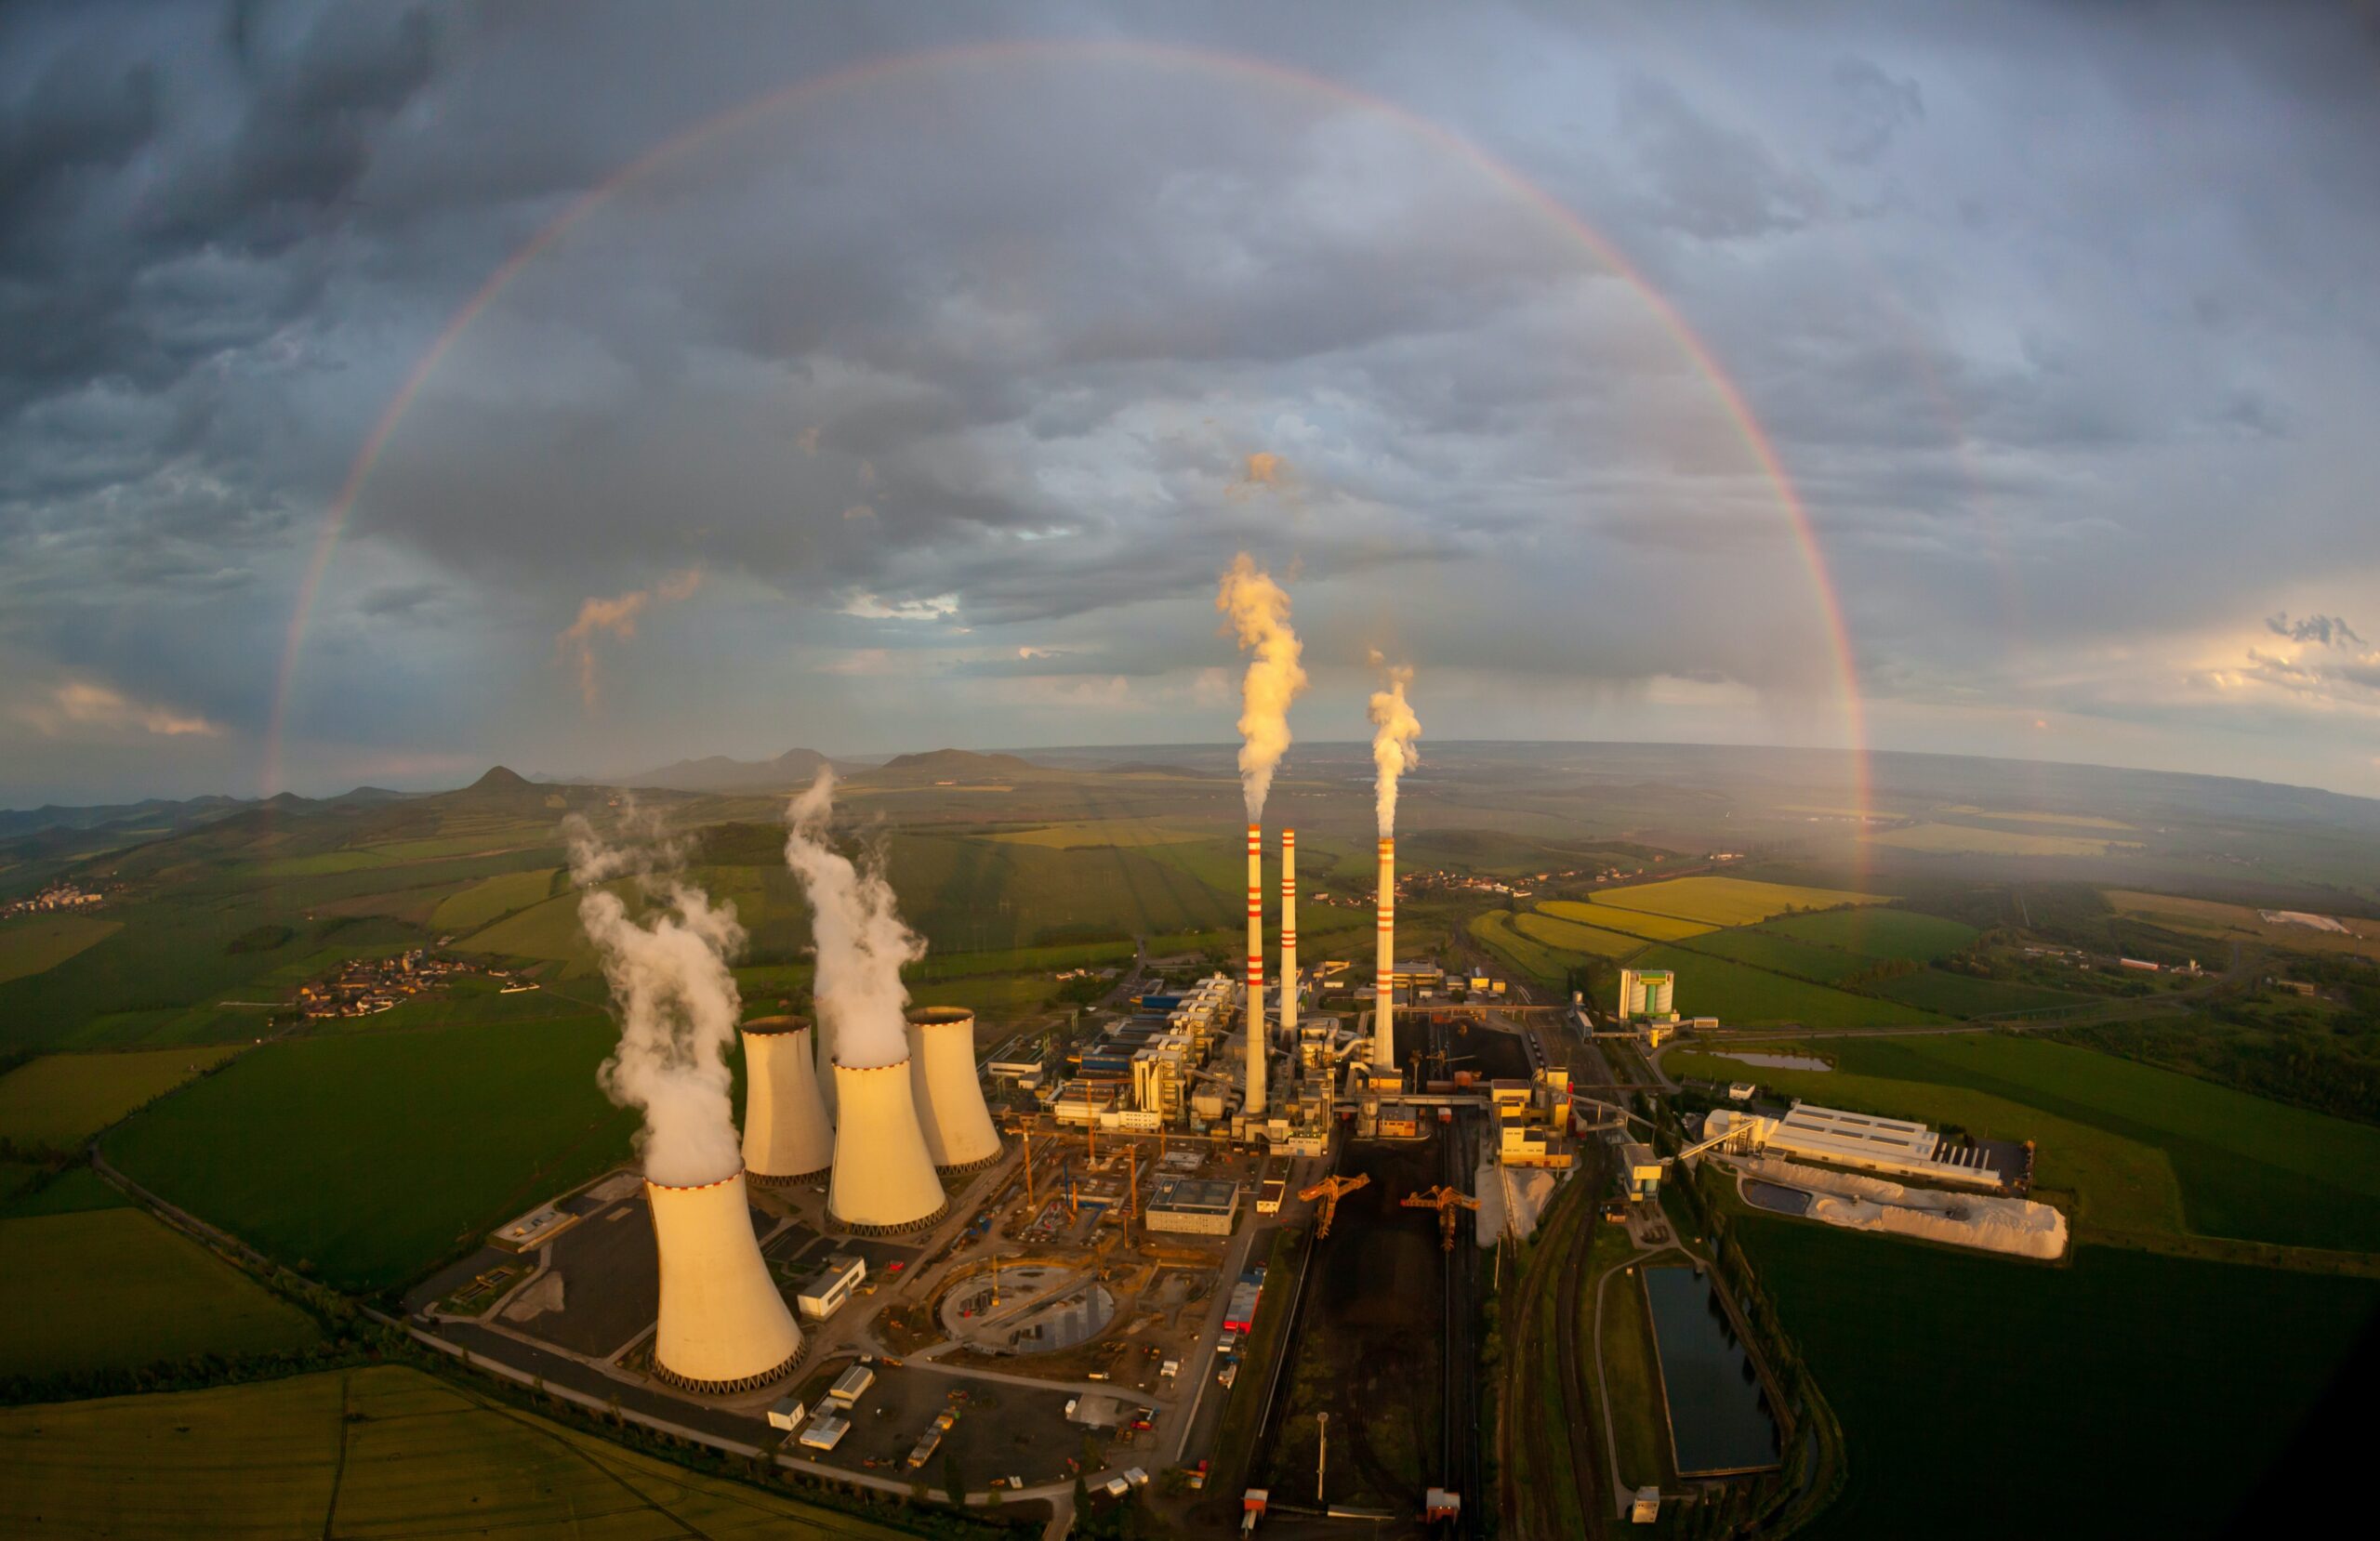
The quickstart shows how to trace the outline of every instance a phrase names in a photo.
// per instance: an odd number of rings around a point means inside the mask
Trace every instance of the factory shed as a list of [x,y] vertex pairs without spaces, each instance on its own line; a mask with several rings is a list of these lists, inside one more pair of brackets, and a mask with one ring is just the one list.
[[1239,1183],[1229,1181],[1174,1178],[1159,1183],[1146,1208],[1145,1224],[1153,1231],[1226,1235],[1235,1228],[1241,1190]]
[[1749,1148],[1788,1157],[1931,1181],[1991,1188],[2003,1187],[2006,1179],[1983,1147],[1945,1147],[1935,1130],[1917,1123],[1796,1102],[1780,1118],[1724,1109],[1710,1113],[1703,1127],[1706,1137],[1742,1127]]

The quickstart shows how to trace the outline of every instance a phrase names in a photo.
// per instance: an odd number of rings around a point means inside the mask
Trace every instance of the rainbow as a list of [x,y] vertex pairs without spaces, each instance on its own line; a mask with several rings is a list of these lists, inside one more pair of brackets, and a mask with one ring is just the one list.
[[459,338],[522,272],[628,188],[685,156],[787,110],[902,77],[987,64],[1076,59],[1219,74],[1320,99],[1390,120],[1474,168],[1538,213],[1631,288],[1707,382],[1789,521],[1825,626],[1846,746],[1852,754],[1854,805],[1864,812],[1871,804],[1866,731],[1854,649],[1840,599],[1806,507],[1740,389],[1682,314],[1610,241],[1518,170],[1453,131],[1400,105],[1292,67],[1183,45],[1117,40],[1037,40],[960,46],[866,61],[791,84],[735,105],[678,131],[575,199],[501,263],[455,313],[407,374],[362,445],[323,520],[297,594],[279,667],[264,749],[263,782],[266,794],[279,790],[292,689],[310,619],[351,514],[380,456],[424,387]]

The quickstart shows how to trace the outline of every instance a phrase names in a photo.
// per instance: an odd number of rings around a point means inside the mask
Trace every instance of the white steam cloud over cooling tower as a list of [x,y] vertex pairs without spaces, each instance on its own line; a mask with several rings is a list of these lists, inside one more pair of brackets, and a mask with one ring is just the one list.
[[945,1171],[976,1170],[998,1160],[1002,1145],[985,1100],[974,1057],[974,1014],[960,1008],[918,1008],[906,1013],[914,1103],[929,1153],[936,1166]]
[[751,1181],[762,1185],[782,1184],[826,1170],[832,1160],[834,1135],[821,1095],[812,1047],[813,1024],[798,1017],[775,1016],[743,1023],[747,1085],[742,1150],[745,1166]]
[[662,1379],[689,1390],[716,1395],[756,1390],[787,1375],[800,1358],[804,1341],[760,1252],[747,1204],[745,1176],[739,1169],[727,1179],[685,1188],[647,1181],[659,1257],[660,1297],[654,1366]]
[[827,1211],[837,1222],[863,1234],[888,1234],[920,1229],[942,1218],[948,1206],[920,1126],[907,1059],[887,1065],[867,1068],[837,1063],[839,1114]]

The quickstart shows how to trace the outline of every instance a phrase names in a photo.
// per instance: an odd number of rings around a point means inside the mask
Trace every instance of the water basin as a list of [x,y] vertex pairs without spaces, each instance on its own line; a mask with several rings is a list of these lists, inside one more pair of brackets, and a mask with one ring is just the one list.
[[1779,1464],[1778,1429],[1745,1350],[1736,1337],[1709,1281],[1691,1268],[1648,1268],[1642,1276],[1652,1318],[1675,1460],[1680,1475],[1704,1475],[1766,1469]]

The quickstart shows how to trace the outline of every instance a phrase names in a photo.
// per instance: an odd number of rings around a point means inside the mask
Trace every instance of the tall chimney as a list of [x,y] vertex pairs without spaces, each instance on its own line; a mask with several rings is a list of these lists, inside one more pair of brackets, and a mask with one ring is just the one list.
[[1393,1021],[1395,978],[1395,841],[1393,836],[1378,839],[1377,953],[1372,1065],[1393,1071],[1396,1065]]
[[956,1006],[910,1008],[906,1016],[914,1101],[929,1155],[940,1172],[975,1171],[997,1162],[1002,1152],[1001,1141],[987,1109],[974,1058],[974,1012]]
[[875,1067],[835,1066],[840,1093],[835,1156],[827,1203],[828,1216],[849,1230],[863,1234],[893,1234],[926,1228],[947,1213],[947,1202],[925,1140],[914,1099],[910,1062],[906,1059],[890,1066]]
[[1289,1039],[1294,1052],[1297,1022],[1299,974],[1298,968],[1296,850],[1294,830],[1283,830],[1281,890],[1282,909],[1279,977],[1280,998],[1279,1023],[1284,1037]]
[[689,1187],[646,1182],[659,1260],[659,1307],[653,1364],[659,1378],[687,1390],[714,1395],[750,1391],[791,1372],[803,1352],[803,1339],[760,1252],[747,1202],[745,1173],[740,1169],[715,1182]]
[[1261,898],[1261,826],[1251,823],[1248,827],[1248,947],[1245,1015],[1247,1065],[1244,1112],[1251,1116],[1264,1113],[1266,1103],[1266,1058],[1268,1047],[1264,1032],[1263,981]]
[[746,1022],[741,1028],[746,1067],[746,1096],[742,1152],[748,1181],[764,1186],[781,1185],[825,1171],[833,1157],[833,1129],[820,1094],[812,1051],[813,1027],[807,1020],[791,1016],[773,1016]]

